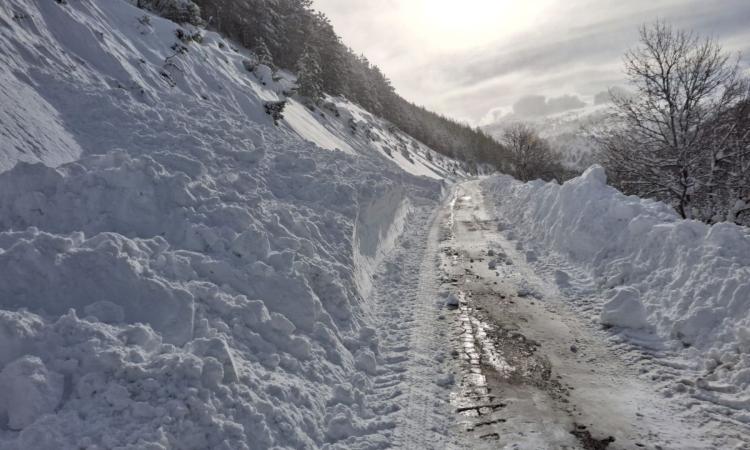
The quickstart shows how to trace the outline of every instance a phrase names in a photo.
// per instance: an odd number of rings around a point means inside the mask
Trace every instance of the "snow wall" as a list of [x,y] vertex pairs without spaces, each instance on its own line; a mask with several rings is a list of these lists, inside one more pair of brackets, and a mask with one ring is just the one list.
[[[600,321],[604,324],[653,333],[676,344],[676,348],[691,347],[692,354],[701,358],[705,364],[705,370],[717,380],[729,381],[746,391],[750,385],[750,234],[746,228],[726,223],[711,226],[693,220],[681,220],[668,205],[623,194],[606,184],[606,174],[601,166],[592,166],[583,175],[562,185],[537,181],[523,184],[507,176],[490,177],[483,182],[499,219],[512,225],[512,236],[521,241],[521,247],[535,248],[529,259],[538,259],[543,264],[544,256],[536,248],[545,248],[574,267],[581,268],[595,281],[601,302]],[[750,396],[746,396],[732,404],[750,409]]]
[[355,224],[354,237],[355,277],[360,293],[367,298],[372,288],[374,272],[381,261],[393,248],[399,235],[403,232],[409,208],[409,203],[403,188],[394,187],[387,190],[360,209]]

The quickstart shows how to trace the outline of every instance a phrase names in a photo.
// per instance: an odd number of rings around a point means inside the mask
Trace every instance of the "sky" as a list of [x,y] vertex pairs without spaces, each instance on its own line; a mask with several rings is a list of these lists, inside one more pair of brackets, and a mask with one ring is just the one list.
[[513,109],[513,105],[529,96],[554,98],[557,105],[591,103],[594,95],[611,87],[625,85],[622,70],[622,54],[637,43],[639,26],[659,18],[717,39],[727,51],[742,52],[742,66],[750,68],[750,0],[314,0],[314,7],[327,15],[346,44],[366,56],[389,76],[398,93],[409,100],[472,125],[484,124]]

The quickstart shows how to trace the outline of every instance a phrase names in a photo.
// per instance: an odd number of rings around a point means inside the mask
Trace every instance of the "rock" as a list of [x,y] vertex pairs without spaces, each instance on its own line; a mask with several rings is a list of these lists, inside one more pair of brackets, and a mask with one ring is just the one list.
[[453,293],[450,293],[446,300],[446,306],[450,308],[455,309],[459,307],[460,305],[460,300],[458,296]]

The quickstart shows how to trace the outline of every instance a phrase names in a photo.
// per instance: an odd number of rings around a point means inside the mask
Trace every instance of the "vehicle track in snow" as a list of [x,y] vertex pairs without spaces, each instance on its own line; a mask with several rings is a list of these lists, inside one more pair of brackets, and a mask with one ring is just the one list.
[[[500,232],[504,225],[490,215],[477,180],[458,184],[437,209],[432,205],[414,206],[397,247],[378,269],[370,302],[379,345],[377,372],[366,397],[373,414],[370,434],[347,448],[401,448],[416,449],[489,448],[545,449],[715,449],[720,441],[681,413],[684,406],[659,395],[659,385],[642,376],[641,365],[634,362],[635,355],[613,344],[603,331],[592,326],[587,314],[569,304],[566,296],[588,293],[585,276],[554,260],[530,264],[524,251]],[[560,272],[568,275],[574,288],[562,289]],[[454,310],[446,300],[452,292],[460,301]]]
[[379,348],[377,372],[367,397],[367,403],[385,432],[374,430],[374,434],[366,437],[359,448],[391,448],[440,449],[461,448],[455,438],[449,395],[452,384],[453,363],[448,356],[451,343],[441,315],[438,291],[438,241],[444,216],[449,209],[445,200],[439,205],[413,205],[407,221],[407,229],[400,238],[395,250],[381,265],[375,276],[375,288],[368,302],[372,305]]
[[581,448],[585,449],[620,448],[684,449],[715,448],[716,441],[678,414],[681,406],[660,396],[656,385],[641,377],[637,366],[624,359],[589,321],[565,302],[559,284],[562,271],[579,278],[572,268],[556,269],[552,260],[543,271],[527,263],[527,256],[497,230],[503,226],[489,214],[478,182],[472,181],[459,185],[453,210],[451,239],[441,245],[445,282],[460,300],[458,307],[449,317],[455,344],[454,356],[461,366],[452,398],[455,412],[462,425],[465,442],[474,442],[473,448],[525,448],[534,449]]

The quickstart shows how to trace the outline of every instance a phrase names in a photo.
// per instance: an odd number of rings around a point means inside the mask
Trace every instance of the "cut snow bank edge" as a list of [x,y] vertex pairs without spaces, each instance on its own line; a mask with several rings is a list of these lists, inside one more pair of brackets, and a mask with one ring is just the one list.
[[404,230],[410,206],[405,190],[399,187],[392,187],[387,190],[359,209],[354,230],[354,251],[355,279],[360,292],[366,299],[372,290],[373,282],[373,274],[380,263],[395,246],[397,238]]

